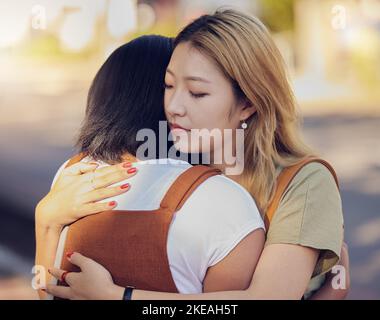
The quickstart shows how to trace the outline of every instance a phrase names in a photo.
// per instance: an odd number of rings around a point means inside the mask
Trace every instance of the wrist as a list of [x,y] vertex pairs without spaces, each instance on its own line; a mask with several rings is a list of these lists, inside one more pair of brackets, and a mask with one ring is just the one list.
[[109,300],[123,300],[123,297],[125,288],[114,284],[115,285],[112,285],[108,291],[108,293],[106,299]]
[[37,228],[48,231],[52,231],[61,232],[63,226],[52,219],[51,214],[51,210],[49,210],[47,205],[46,205],[44,201],[45,197],[37,204],[35,212],[35,218],[36,228]]

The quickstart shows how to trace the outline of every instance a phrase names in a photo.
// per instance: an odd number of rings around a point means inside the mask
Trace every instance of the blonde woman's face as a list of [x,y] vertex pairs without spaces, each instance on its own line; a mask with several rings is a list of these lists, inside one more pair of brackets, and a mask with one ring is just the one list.
[[165,94],[164,103],[166,116],[170,126],[173,139],[181,138],[175,144],[176,148],[184,153],[209,152],[216,148],[220,148],[224,140],[214,139],[209,149],[201,148],[190,139],[190,129],[217,129],[221,130],[228,129],[235,129],[240,126],[240,122],[244,116],[240,111],[242,107],[238,105],[230,83],[211,59],[192,47],[189,43],[185,42],[180,44],[175,48],[166,72],[165,81]]

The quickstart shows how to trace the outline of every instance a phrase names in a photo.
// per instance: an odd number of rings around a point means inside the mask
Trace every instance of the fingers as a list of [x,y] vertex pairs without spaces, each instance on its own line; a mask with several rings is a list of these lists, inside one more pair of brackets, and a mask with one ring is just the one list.
[[[130,189],[130,185],[127,183],[120,186],[97,189],[91,191],[83,195],[82,198],[83,203],[89,203],[99,201],[116,196],[122,194],[126,192]],[[109,210],[111,208],[105,207],[105,210]]]
[[[67,271],[55,268],[52,268],[48,270],[48,271],[52,276],[61,281],[63,280],[62,277],[62,275]],[[72,283],[73,278],[75,275],[75,273],[73,272],[69,272],[65,274],[64,281],[69,285],[73,284]]]
[[115,201],[109,201],[111,202],[101,203],[89,203],[81,205],[80,209],[78,210],[76,215],[76,219],[79,219],[86,216],[95,214],[106,211],[112,210],[117,207],[117,202]]
[[134,166],[133,165],[131,162],[124,162],[118,164],[105,166],[100,168],[96,170],[97,174],[97,175],[102,176],[122,170],[128,169]]
[[[118,182],[120,182],[133,176],[137,174],[137,168],[133,167],[129,167],[125,168],[120,165],[115,165],[117,166],[112,166],[113,170],[107,173],[102,175],[97,170],[95,176],[92,182],[91,181],[92,177],[89,176],[89,181],[95,189],[98,189],[110,186]],[[87,174],[91,176],[91,173]]]
[[82,271],[86,269],[86,264],[91,261],[91,259],[86,257],[81,254],[77,252],[75,252],[68,255],[67,256],[69,261],[73,264],[79,267]]
[[79,162],[63,170],[62,174],[71,175],[79,175],[93,171],[98,167],[98,164],[96,163],[91,163]]
[[45,291],[53,296],[65,299],[71,299],[71,288],[69,287],[60,286],[48,284]]

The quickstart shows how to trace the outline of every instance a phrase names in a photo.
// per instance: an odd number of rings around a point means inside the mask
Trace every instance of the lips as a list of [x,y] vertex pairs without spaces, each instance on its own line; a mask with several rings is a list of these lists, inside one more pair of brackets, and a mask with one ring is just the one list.
[[188,129],[184,128],[179,125],[174,123],[170,123],[169,126],[171,130],[180,129],[178,130],[190,131],[190,129]]

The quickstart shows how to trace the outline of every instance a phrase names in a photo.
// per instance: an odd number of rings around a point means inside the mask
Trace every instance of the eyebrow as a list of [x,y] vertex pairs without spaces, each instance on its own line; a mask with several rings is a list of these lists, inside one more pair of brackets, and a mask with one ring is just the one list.
[[[183,78],[188,81],[199,81],[207,83],[209,83],[211,82],[201,77],[195,76],[187,76]],[[165,71],[173,76],[175,76],[173,72],[169,69],[168,69]]]

